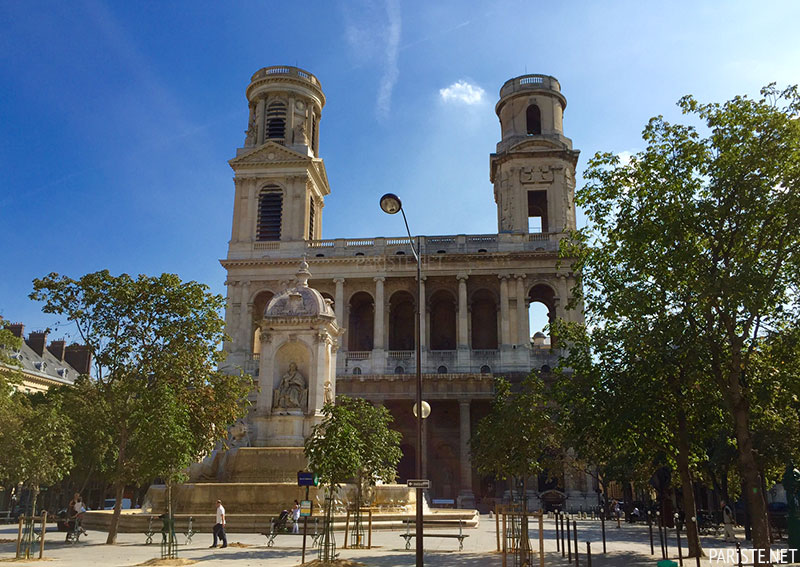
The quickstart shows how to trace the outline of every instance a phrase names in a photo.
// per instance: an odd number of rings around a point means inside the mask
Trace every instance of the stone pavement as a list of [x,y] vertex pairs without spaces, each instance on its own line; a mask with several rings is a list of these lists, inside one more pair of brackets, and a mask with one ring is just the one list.
[[[160,534],[155,535],[154,544],[144,545],[144,534],[120,534],[116,546],[104,546],[106,533],[93,531],[76,545],[64,544],[64,534],[56,531],[53,524],[46,540],[45,557],[51,567],[74,566],[117,567],[137,565],[160,556],[159,548]],[[290,535],[279,535],[273,548],[267,548],[265,536],[253,534],[228,534],[229,547],[225,549],[209,549],[211,534],[201,533],[194,536],[192,544],[179,547],[179,557],[222,567],[289,566],[300,565],[302,537]],[[656,533],[655,556],[651,556],[647,525],[624,525],[618,530],[613,523],[607,523],[607,555],[602,554],[600,522],[591,520],[578,521],[579,565],[587,566],[586,541],[592,541],[592,567],[634,567],[655,566],[661,555]],[[425,540],[425,564],[434,567],[456,566],[473,567],[501,567],[501,556],[496,553],[495,521],[483,514],[479,528],[464,531],[470,536],[464,541],[464,550],[459,553],[457,539],[429,538]],[[415,563],[414,546],[406,552],[401,530],[374,532],[372,550],[340,550],[340,557],[355,560],[374,567],[412,567]],[[546,563],[547,567],[567,567],[567,562],[556,550],[553,520],[545,520]],[[15,557],[16,526],[0,526],[0,562]],[[708,554],[714,549],[730,548],[721,538],[703,537],[703,544]],[[704,567],[730,566],[736,563],[705,560],[700,564]],[[673,529],[669,541],[670,556],[677,561],[677,551]],[[19,566],[42,565],[36,561],[13,562]],[[313,550],[307,549],[306,561],[317,558]],[[336,532],[337,545],[341,546],[344,536],[343,532]],[[532,539],[533,548],[538,550],[538,539],[534,532]],[[687,567],[696,567],[693,559],[683,561]],[[440,529],[441,533],[453,533],[454,529]],[[179,533],[179,543],[186,539]],[[682,541],[685,550],[685,537]]]

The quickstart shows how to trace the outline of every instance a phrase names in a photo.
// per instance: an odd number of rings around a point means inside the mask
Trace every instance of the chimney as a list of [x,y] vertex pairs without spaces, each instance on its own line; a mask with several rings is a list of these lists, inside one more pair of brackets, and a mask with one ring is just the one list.
[[59,361],[63,361],[64,359],[66,344],[65,340],[61,339],[60,340],[52,341],[48,348],[48,349]]
[[47,331],[38,331],[36,332],[31,332],[26,342],[30,348],[36,352],[39,356],[43,356],[44,351],[46,343],[47,335]]
[[7,328],[11,331],[14,336],[18,338],[22,338],[24,330],[24,324],[20,323],[9,324]]
[[64,357],[64,361],[66,362],[81,374],[86,375],[90,375],[91,355],[89,347],[85,345],[73,344],[66,347]]

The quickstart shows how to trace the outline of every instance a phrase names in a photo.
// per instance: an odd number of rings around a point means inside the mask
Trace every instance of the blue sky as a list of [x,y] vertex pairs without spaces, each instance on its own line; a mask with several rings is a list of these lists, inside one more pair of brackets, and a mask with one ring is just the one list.
[[658,113],[677,120],[676,100],[689,92],[704,101],[724,101],[737,94],[753,94],[772,80],[783,86],[800,80],[799,2],[617,2],[463,1],[194,2],[3,1],[0,5],[0,316],[25,323],[27,331],[51,326],[54,338],[71,333],[27,298],[32,279],[54,271],[76,277],[102,268],[131,274],[173,272],[224,293],[224,272],[217,261],[226,255],[232,211],[233,177],[227,162],[243,142],[248,115],[244,92],[252,72],[269,65],[298,65],[319,77],[328,100],[320,125],[320,156],[324,157],[332,188],[324,209],[323,237],[400,235],[403,227],[378,209],[378,196],[391,189],[403,198],[413,232],[425,234],[496,233],[496,215],[488,173],[489,156],[501,135],[493,107],[504,80],[530,72],[556,75],[568,100],[564,131],[581,151],[580,172],[595,151],[636,151],[646,119]]

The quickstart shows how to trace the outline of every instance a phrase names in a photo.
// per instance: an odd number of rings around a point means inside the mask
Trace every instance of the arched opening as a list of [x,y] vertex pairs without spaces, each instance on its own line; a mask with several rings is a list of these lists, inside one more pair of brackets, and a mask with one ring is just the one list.
[[547,211],[547,190],[537,190],[535,191],[528,191],[527,195],[528,199],[528,221],[529,233],[546,233],[549,231]]
[[453,294],[444,290],[440,290],[431,295],[430,306],[430,349],[435,351],[456,349],[456,301]]
[[355,375],[361,375],[362,373],[362,371],[360,367],[354,367],[352,371],[352,374]]
[[397,365],[394,370],[394,374],[404,374],[405,372],[405,370],[403,366]]
[[531,341],[533,348],[545,349],[552,348],[555,342],[549,327],[555,321],[555,292],[550,286],[543,284],[537,284],[530,289],[529,294],[529,298],[530,304],[528,312],[529,318],[529,329],[532,334]]
[[267,108],[266,137],[271,140],[283,143],[285,136],[286,112],[286,104],[281,101],[273,101]]
[[472,300],[471,320],[472,326],[472,348],[479,350],[495,350],[498,348],[497,325],[497,305],[495,297],[489,290],[484,289],[478,291],[473,295]]
[[541,124],[541,112],[537,104],[532,104],[527,107],[526,113],[527,135],[540,135],[542,131]]
[[401,458],[397,466],[397,482],[404,482],[411,478],[415,478],[416,452],[414,446],[410,444],[401,444],[400,447],[402,454]]
[[443,365],[440,365],[437,370],[438,373],[441,374],[446,374],[447,372],[447,367]]
[[258,212],[257,233],[256,237],[258,241],[273,241],[280,240],[281,232],[282,206],[283,195],[280,187],[276,185],[268,185],[261,189],[259,196],[259,205]]
[[389,303],[389,350],[413,350],[415,347],[415,304],[413,296],[408,291],[398,291],[391,296]]
[[367,293],[362,291],[354,294],[350,299],[349,305],[348,346],[348,351],[371,351],[373,347],[374,317],[374,305],[372,297]]
[[266,290],[260,292],[254,297],[253,302],[251,329],[251,335],[253,342],[251,346],[251,351],[254,357],[259,357],[261,350],[261,332],[259,322],[263,319],[266,308],[275,294],[270,291]]
[[487,374],[491,373],[491,369],[490,366],[486,365],[483,365],[480,370],[481,373],[483,374]]

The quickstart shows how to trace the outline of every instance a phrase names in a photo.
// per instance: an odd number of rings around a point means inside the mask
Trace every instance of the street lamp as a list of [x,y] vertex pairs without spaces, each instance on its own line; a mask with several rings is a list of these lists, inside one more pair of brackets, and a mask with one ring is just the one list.
[[[380,208],[388,214],[402,213],[410,244],[417,266],[417,284],[416,295],[417,307],[415,319],[416,391],[416,408],[422,408],[421,412],[415,412],[416,416],[417,449],[416,470],[417,479],[422,479],[422,420],[425,414],[422,397],[421,354],[421,346],[420,325],[423,300],[421,292],[421,261],[418,250],[419,246],[419,238],[416,246],[410,232],[404,210],[400,199],[394,193],[387,193],[380,198]],[[418,486],[416,490],[416,567],[423,567],[423,509],[422,505],[423,493],[422,488]]]

